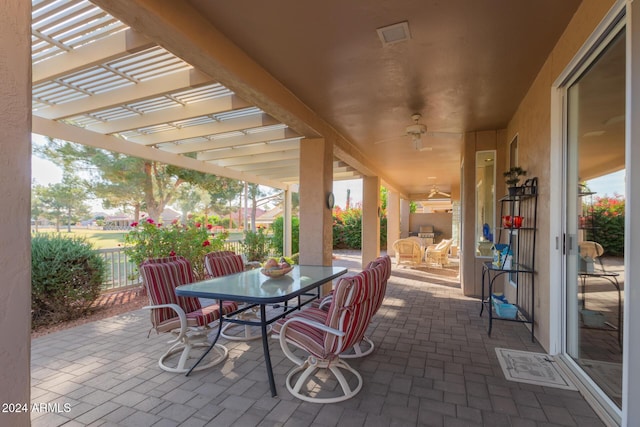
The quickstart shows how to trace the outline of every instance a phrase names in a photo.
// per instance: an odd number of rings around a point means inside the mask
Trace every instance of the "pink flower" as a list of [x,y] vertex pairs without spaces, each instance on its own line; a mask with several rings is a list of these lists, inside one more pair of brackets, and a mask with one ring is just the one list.
[[171,250],[173,251],[170,251],[169,256],[174,256],[176,255],[175,251]]
[[178,219],[177,218],[175,219],[170,223],[174,225],[178,223]]
[[212,224],[207,224],[207,229],[210,230],[214,227],[213,226]]
[[158,222],[157,227],[162,227],[162,225],[163,224],[159,223]]
[[132,227],[136,227],[138,226],[138,222],[133,222],[129,225]]
[[148,218],[147,217],[146,222],[150,224],[154,224],[154,220],[150,218]]
[[210,246],[211,244],[209,240],[205,240],[202,244],[203,247]]
[[200,228],[201,227],[201,223],[197,222],[196,221],[195,226],[196,228]]

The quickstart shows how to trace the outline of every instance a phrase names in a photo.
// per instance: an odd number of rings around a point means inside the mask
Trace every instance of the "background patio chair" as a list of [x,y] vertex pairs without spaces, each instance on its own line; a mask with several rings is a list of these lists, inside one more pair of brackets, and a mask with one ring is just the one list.
[[581,272],[592,273],[595,271],[595,261],[599,261],[600,270],[604,272],[604,266],[600,257],[604,254],[604,250],[601,244],[594,241],[583,241],[578,243],[580,258],[579,268]]
[[[286,357],[297,365],[286,377],[286,387],[296,398],[315,403],[332,403],[346,400],[356,395],[362,387],[362,376],[345,361],[339,358],[340,353],[362,340],[365,331],[371,320],[377,300],[376,289],[380,289],[385,275],[384,266],[378,265],[373,268],[364,270],[358,274],[340,279],[336,287],[328,310],[312,307],[303,310],[277,322],[273,329],[278,329],[280,344]],[[335,396],[334,390],[328,392],[330,396],[322,396],[328,390],[321,390],[322,386],[331,385],[332,381],[316,381],[315,376],[320,370],[326,375],[333,374],[337,380],[342,394]],[[307,359],[302,359],[293,353],[291,345],[308,353]],[[358,381],[353,388],[342,371],[350,373]]]
[[444,239],[436,245],[431,245],[427,247],[425,254],[426,263],[429,265],[442,267],[448,264],[448,256],[449,252],[453,239]]
[[[247,268],[242,257],[231,252],[231,254],[221,255],[217,253],[210,253],[206,255],[204,262],[207,273],[210,277],[219,277],[242,272]],[[245,341],[257,339],[261,337],[261,329],[255,326],[236,324],[229,322],[224,324],[221,332],[221,336],[229,340],[236,341]],[[238,319],[245,320],[251,317],[257,318],[259,314],[256,307],[237,314]],[[243,303],[236,303],[239,305]]]
[[422,260],[422,251],[419,243],[414,239],[408,239],[401,239],[397,240],[393,243],[393,247],[395,254],[396,266],[400,265],[400,263],[419,264]]
[[[226,250],[219,251],[214,251],[209,253],[205,255],[205,263],[207,258],[216,257],[222,257],[227,256],[236,255],[236,253],[232,251]],[[248,261],[243,253],[241,256],[243,261],[245,270],[249,270],[261,267],[261,263],[254,261]]]
[[[192,355],[192,349],[197,348],[207,348],[211,345],[207,340],[207,335],[211,330],[209,325],[221,317],[220,307],[216,304],[203,307],[198,298],[180,297],[175,294],[175,287],[193,282],[193,271],[190,262],[181,256],[147,260],[142,263],[139,269],[150,300],[150,305],[143,308],[151,310],[152,329],[159,333],[172,332],[176,338],[168,343],[173,345],[160,357],[158,364],[161,369],[171,372],[187,372],[190,368],[187,363],[190,359],[194,359],[200,355]],[[208,363],[203,362],[194,370],[202,370],[220,363],[226,358],[228,353],[226,348],[217,343],[213,350],[213,356]],[[237,309],[237,304],[229,302],[224,304],[222,314],[227,314]],[[170,357],[177,353],[181,353],[176,363]]]

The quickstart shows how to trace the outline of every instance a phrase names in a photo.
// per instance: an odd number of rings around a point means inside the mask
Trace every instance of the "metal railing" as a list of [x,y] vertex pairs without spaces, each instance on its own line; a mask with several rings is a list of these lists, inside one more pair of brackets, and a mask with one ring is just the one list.
[[[109,291],[141,285],[141,281],[137,270],[137,266],[131,261],[122,248],[118,248],[100,249],[97,251],[105,261],[106,265],[107,276],[103,284],[102,291]],[[242,241],[238,240],[224,241],[224,250],[229,250],[239,254],[243,254]],[[269,248],[268,254],[272,257],[276,255],[273,249]]]
[[105,261],[107,275],[102,287],[103,291],[118,289],[140,285],[141,282],[135,265],[127,256],[122,248],[97,249],[97,251]]

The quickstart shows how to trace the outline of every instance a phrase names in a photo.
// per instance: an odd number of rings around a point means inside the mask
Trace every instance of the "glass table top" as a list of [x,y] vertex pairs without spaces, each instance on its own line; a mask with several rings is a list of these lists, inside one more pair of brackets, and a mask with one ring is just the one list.
[[324,266],[295,265],[292,271],[279,278],[271,278],[264,275],[257,269],[242,272],[230,275],[215,278],[177,287],[175,292],[180,296],[187,296],[203,298],[228,300],[255,303],[272,303],[281,302],[305,293],[325,283],[346,273],[347,269],[342,267]]

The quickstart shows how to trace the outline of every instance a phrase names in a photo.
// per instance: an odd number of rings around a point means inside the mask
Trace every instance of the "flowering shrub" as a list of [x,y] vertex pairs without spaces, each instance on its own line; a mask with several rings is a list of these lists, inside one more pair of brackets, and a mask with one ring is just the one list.
[[605,254],[616,256],[622,256],[624,253],[624,233],[625,211],[625,200],[623,196],[617,194],[612,197],[607,196],[601,197],[596,197],[593,204],[587,207],[592,216],[593,224],[592,230],[589,230],[588,239],[599,242],[603,247]]
[[[334,208],[333,213],[333,245],[334,249],[361,249],[362,233],[362,209],[360,205],[356,205],[356,207],[343,210],[339,207]],[[380,242],[381,248],[386,248],[387,243],[386,238],[387,220],[384,216],[380,218]]]
[[225,233],[213,235],[210,230],[214,227],[210,224],[205,227],[201,223],[189,220],[187,224],[182,224],[175,220],[170,224],[166,226],[160,223],[156,223],[153,219],[149,218],[131,224],[131,230],[125,237],[125,252],[138,267],[145,259],[173,256],[182,256],[189,260],[194,270],[195,279],[205,279],[204,258],[206,253],[223,249],[223,244],[229,234]]

